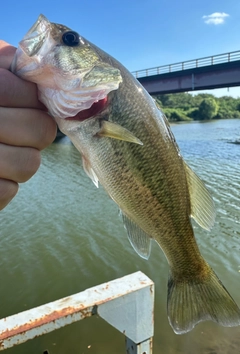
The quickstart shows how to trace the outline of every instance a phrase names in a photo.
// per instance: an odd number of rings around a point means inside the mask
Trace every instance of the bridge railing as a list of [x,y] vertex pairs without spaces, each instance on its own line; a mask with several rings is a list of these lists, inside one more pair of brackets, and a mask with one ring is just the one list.
[[[26,311],[4,318],[0,320],[0,351],[7,349],[75,322],[94,315],[98,315],[125,335],[126,343],[126,353],[139,354],[143,353],[152,354],[154,318],[154,284],[146,275],[139,271],[121,278],[88,289],[84,291]],[[47,349],[43,354],[51,354]]]
[[236,51],[232,52],[206,57],[171,64],[139,70],[132,72],[133,75],[137,78],[167,73],[185,70],[195,68],[206,66],[214,65],[224,63],[240,60],[240,51]]

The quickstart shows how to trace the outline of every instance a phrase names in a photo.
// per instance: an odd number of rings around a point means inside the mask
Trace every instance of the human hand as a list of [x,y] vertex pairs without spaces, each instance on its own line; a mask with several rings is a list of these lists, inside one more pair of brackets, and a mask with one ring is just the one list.
[[18,183],[24,182],[28,180],[35,174],[39,167],[41,159],[40,151],[49,145],[54,139],[56,135],[56,124],[52,118],[48,115],[44,106],[38,101],[37,92],[37,88],[35,84],[22,80],[9,71],[10,66],[16,49],[5,42],[0,40],[0,210],[4,208],[12,199],[16,194],[18,190]]

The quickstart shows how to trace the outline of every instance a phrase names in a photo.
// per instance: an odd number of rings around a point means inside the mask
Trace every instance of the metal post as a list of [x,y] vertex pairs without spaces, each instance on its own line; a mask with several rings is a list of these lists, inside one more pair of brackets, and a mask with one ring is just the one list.
[[129,339],[127,337],[126,342],[126,353],[129,354],[151,354],[152,352],[153,342],[151,337],[149,340],[148,340],[141,343],[137,344],[133,342]]
[[192,75],[192,90],[196,89],[195,88],[195,84],[194,79],[195,81],[194,74],[193,72]]

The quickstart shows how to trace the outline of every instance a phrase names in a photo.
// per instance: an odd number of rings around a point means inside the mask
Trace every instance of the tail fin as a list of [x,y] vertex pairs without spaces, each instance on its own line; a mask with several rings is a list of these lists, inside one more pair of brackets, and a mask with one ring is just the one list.
[[176,334],[183,334],[193,329],[197,323],[202,321],[211,320],[218,323],[223,326],[228,327],[232,327],[240,325],[240,310],[226,289],[210,267],[207,277],[203,280],[199,279],[189,281],[185,279],[178,280],[176,276],[174,279],[174,274],[170,274],[168,284],[168,303],[167,305],[169,321],[173,329]]

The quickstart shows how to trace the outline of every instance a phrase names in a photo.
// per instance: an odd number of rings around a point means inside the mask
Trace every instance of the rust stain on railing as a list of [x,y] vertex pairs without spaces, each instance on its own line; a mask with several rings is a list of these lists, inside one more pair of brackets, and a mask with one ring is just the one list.
[[[84,317],[92,316],[92,315],[91,311],[84,309],[84,305],[80,305],[80,308],[70,307],[68,307],[58,311],[54,311],[51,313],[43,316],[39,318],[33,320],[29,320],[29,322],[19,326],[16,326],[10,329],[7,328],[7,329],[1,332],[0,337],[0,343],[2,342],[1,341],[7,338],[12,337],[18,334],[23,334],[30,330],[31,329],[35,328],[40,327],[51,322],[53,322],[53,323],[58,319],[60,319],[67,316],[70,316],[77,312],[78,313],[80,312],[83,316]],[[81,307],[83,308],[81,311]]]

